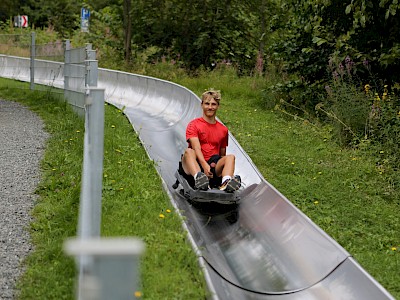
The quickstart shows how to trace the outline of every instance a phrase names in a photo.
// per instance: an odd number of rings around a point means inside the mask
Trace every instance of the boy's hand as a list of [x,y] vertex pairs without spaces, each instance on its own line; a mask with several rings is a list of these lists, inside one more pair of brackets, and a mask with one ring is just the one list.
[[211,171],[211,166],[207,164],[206,163],[203,167],[202,165],[204,173],[207,177],[212,178],[213,178],[213,173]]

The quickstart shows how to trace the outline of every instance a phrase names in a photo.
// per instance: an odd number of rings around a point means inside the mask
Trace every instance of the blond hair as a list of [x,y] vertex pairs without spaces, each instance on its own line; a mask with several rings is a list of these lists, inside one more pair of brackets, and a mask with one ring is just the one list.
[[201,98],[202,102],[202,103],[207,100],[214,99],[219,105],[220,99],[221,101],[221,96],[220,91],[212,89],[209,89],[203,93]]

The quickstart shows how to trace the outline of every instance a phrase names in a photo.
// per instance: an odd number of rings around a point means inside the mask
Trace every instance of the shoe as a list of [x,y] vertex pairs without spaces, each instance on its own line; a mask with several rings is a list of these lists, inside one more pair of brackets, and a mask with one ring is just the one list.
[[195,189],[202,190],[208,190],[209,182],[208,178],[204,173],[200,172],[198,172],[195,181],[195,186],[194,184]]
[[222,184],[219,189],[222,191],[225,191],[229,193],[232,193],[240,188],[241,184],[241,180],[240,176],[236,175],[233,178],[225,180]]

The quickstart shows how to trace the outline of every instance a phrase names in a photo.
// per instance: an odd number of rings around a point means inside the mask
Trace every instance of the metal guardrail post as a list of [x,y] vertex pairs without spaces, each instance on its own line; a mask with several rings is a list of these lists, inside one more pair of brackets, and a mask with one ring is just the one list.
[[86,67],[86,69],[85,84],[88,88],[89,87],[97,86],[98,76],[98,61],[96,60],[87,60],[85,61]]
[[96,237],[100,236],[102,183],[104,140],[104,89],[93,88],[89,88],[85,100],[85,126],[84,149],[84,158],[82,182],[81,193],[81,198],[79,226],[79,236],[83,238]]
[[68,93],[70,88],[69,85],[70,74],[69,65],[71,63],[71,59],[70,55],[71,45],[70,40],[66,40],[65,42],[64,61],[64,97],[67,98],[68,98]]
[[[86,89],[85,102],[85,126],[83,167],[78,226],[78,235],[80,240],[84,241],[88,239],[100,237],[102,192],[103,157],[104,147],[104,89],[92,88]],[[85,278],[89,275],[93,274],[95,266],[93,259],[87,256],[82,254],[79,258],[78,300],[85,300],[84,296],[86,283]]]
[[31,35],[31,42],[30,61],[30,89],[33,90],[34,90],[34,84],[35,66],[35,58],[36,54],[35,47],[36,49],[35,36],[35,32],[32,32]]
[[88,257],[94,262],[91,274],[83,274],[80,283],[82,285],[80,291],[80,300],[130,300],[138,298],[142,295],[139,290],[139,264],[140,256],[143,252],[145,247],[143,241],[133,238],[106,238],[102,239],[89,239],[85,240],[73,239],[67,240],[64,245],[64,249],[67,254],[78,257],[83,255]]
[[86,59],[85,61],[86,69],[85,86],[88,87],[97,86],[98,76],[98,62],[96,59],[96,51],[92,49],[92,45],[87,43],[86,48]]

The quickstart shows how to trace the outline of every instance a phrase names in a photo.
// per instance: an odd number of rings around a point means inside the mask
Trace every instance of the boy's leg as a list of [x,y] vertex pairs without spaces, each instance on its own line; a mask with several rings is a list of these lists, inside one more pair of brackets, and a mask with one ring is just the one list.
[[209,181],[207,176],[202,172],[200,167],[197,161],[195,151],[192,149],[188,148],[185,152],[182,157],[182,167],[185,173],[194,177],[194,187],[195,189],[206,190],[208,189]]
[[196,155],[194,150],[189,148],[188,149],[187,148],[182,156],[182,167],[185,173],[189,175],[195,176],[197,173],[201,171],[200,167],[196,159]]
[[235,164],[235,156],[233,155],[229,155],[222,157],[218,162],[216,166],[216,173],[222,177],[222,183],[220,187],[220,190],[224,190],[228,192],[233,192],[239,189],[241,185],[241,181],[240,176],[234,176]]
[[235,156],[231,154],[224,156],[223,156],[217,163],[215,167],[216,174],[220,177],[229,176],[232,178],[234,173],[235,167]]

